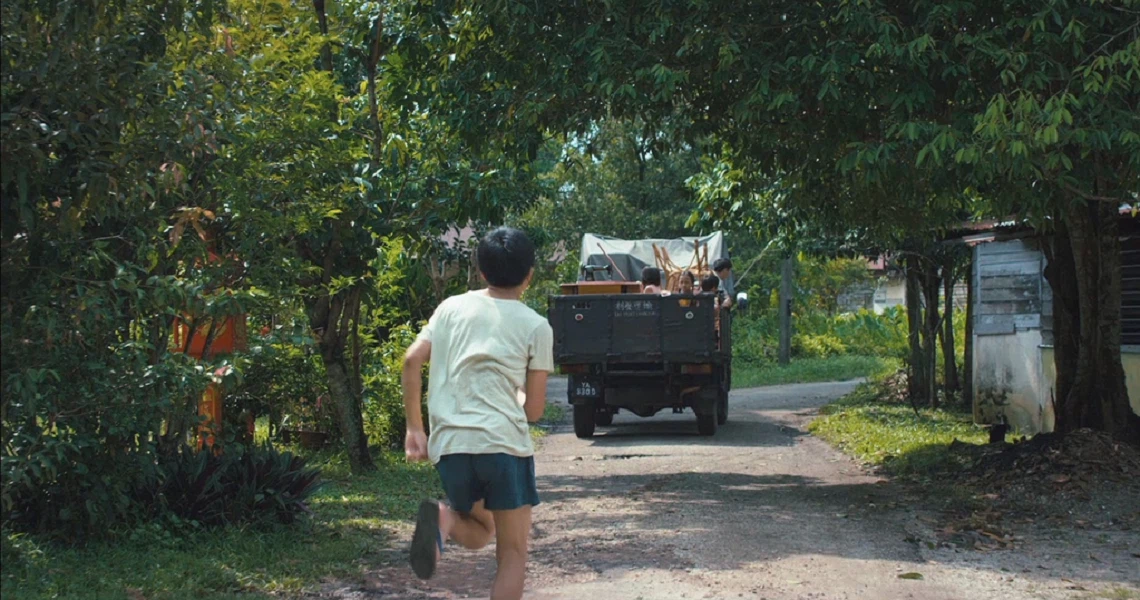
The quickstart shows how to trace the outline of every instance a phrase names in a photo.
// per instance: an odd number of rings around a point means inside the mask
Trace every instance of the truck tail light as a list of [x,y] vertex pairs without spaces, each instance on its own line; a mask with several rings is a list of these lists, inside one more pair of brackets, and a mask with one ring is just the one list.
[[563,374],[588,374],[589,370],[589,365],[583,364],[575,364],[571,365],[561,365],[560,369]]
[[687,364],[681,366],[681,374],[712,374],[712,364]]

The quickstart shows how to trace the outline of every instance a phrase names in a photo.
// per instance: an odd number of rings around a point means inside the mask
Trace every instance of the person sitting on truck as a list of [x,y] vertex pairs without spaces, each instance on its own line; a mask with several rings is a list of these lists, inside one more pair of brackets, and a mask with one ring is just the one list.
[[687,270],[682,272],[679,278],[679,284],[678,293],[683,294],[690,295],[694,293],[695,281],[695,275],[690,271]]
[[703,279],[701,283],[701,295],[711,295],[715,297],[714,304],[714,321],[718,336],[720,331],[720,313],[722,306],[719,294],[719,289],[720,279],[714,274],[710,274]]
[[[490,596],[497,599],[520,599],[524,588],[532,510],[539,502],[535,477],[534,448],[527,423],[540,419],[545,408],[547,375],[553,370],[553,331],[547,320],[519,300],[534,276],[535,246],[521,230],[499,227],[481,240],[475,256],[488,289],[453,296],[441,303],[405,355],[402,381],[407,427],[405,452],[409,461],[432,460],[438,472],[448,504],[427,499],[420,504],[409,559],[416,575],[427,580],[434,574],[447,538],[469,549],[481,548],[496,540],[497,569]],[[421,415],[422,367],[430,362],[428,403],[431,437],[426,437]],[[520,403],[518,389],[525,388],[525,396]]]
[[730,259],[726,258],[718,258],[712,265],[713,270],[720,281],[719,288],[724,294],[724,298],[721,304],[722,308],[728,309],[732,308],[735,294],[732,279],[732,263]]
[[641,282],[643,285],[643,293],[648,294],[657,294],[661,293],[661,273],[659,269],[648,266],[642,269]]
[[710,274],[701,281],[701,295],[718,295],[719,289],[720,279],[714,274]]

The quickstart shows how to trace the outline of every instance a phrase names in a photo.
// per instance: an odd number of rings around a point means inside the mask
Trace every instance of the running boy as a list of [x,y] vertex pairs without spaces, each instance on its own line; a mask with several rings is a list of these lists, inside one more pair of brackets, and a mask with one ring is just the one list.
[[[495,538],[498,567],[491,593],[492,600],[518,600],[523,594],[532,508],[539,504],[528,421],[538,421],[545,408],[547,374],[553,370],[553,333],[547,321],[519,300],[532,278],[536,249],[523,231],[500,227],[482,239],[477,250],[478,267],[489,288],[452,297],[441,304],[405,355],[402,380],[407,423],[406,454],[409,461],[432,460],[439,474],[449,504],[432,501],[421,502],[409,557],[415,573],[425,580],[433,575],[447,538],[469,549],[482,548]],[[426,437],[421,416],[422,366],[430,361],[428,405],[431,437]],[[525,389],[525,400],[519,400],[517,390]]]

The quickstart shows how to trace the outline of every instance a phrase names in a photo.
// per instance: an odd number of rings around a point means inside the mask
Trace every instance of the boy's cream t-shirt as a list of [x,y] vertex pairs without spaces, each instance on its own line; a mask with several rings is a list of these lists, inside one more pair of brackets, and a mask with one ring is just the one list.
[[553,332],[547,320],[520,301],[496,299],[477,291],[448,298],[438,307],[419,337],[431,343],[428,393],[427,397],[430,427],[429,454],[432,462],[437,463],[442,455],[464,453],[479,454],[504,453],[521,457],[532,456],[534,452],[527,421],[518,393],[524,386],[528,370],[553,371]]

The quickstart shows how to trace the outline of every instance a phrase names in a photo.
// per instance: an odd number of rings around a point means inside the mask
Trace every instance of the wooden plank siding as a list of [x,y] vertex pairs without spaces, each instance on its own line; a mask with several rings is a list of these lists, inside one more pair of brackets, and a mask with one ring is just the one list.
[[977,294],[975,330],[976,335],[994,335],[1013,334],[1019,329],[1036,329],[1042,326],[1041,315],[1047,301],[1051,303],[1051,294],[1047,298],[1043,293],[1043,256],[1033,240],[1013,240],[978,245],[976,249],[975,289]]
[[[1122,237],[1121,271],[1122,287],[1121,307],[1122,329],[1122,345],[1140,348],[1140,234],[1132,233]],[[1044,281],[1042,304],[1041,308],[1043,344],[1051,346],[1053,342],[1053,303],[1051,287]]]
[[1129,346],[1140,346],[1140,234],[1133,233],[1125,237],[1122,241],[1121,267],[1122,291],[1121,309],[1122,315],[1122,345]]

